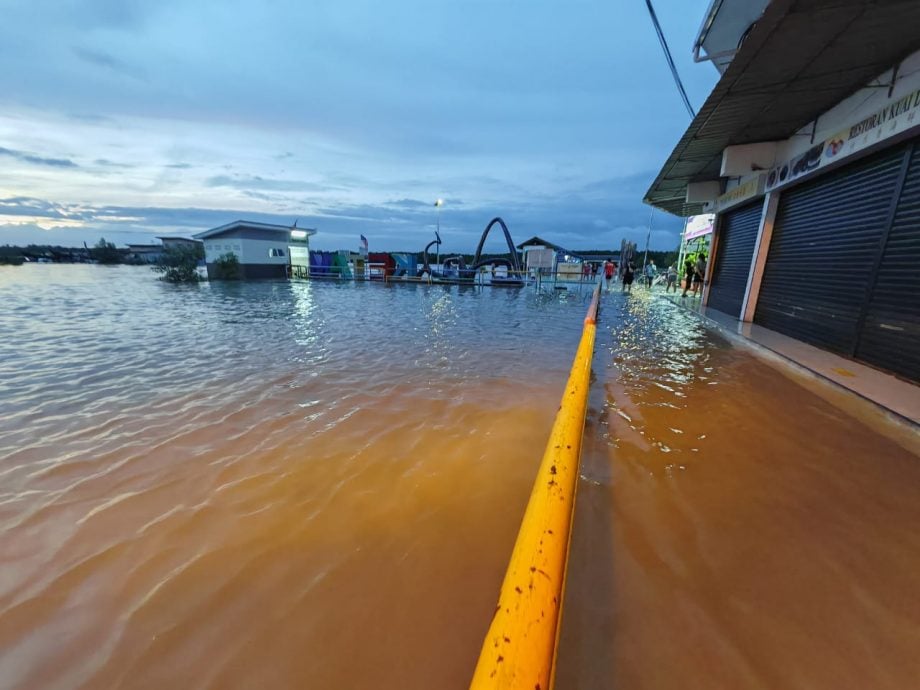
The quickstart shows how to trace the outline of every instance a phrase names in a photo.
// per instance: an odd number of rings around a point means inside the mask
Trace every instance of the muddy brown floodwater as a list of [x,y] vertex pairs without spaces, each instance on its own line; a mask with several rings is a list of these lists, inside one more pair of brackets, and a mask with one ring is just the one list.
[[916,431],[893,428],[867,410],[859,420],[759,360],[685,321],[692,318],[644,298],[607,306],[607,333],[594,362],[598,376],[579,490],[558,688],[701,689],[905,689],[919,686],[920,665],[920,459]]
[[[28,266],[0,269],[0,689],[139,688],[465,688],[468,684],[579,335],[587,294],[541,296],[524,291],[312,283],[213,284],[187,289],[160,284],[142,267]],[[557,688],[913,688],[920,673],[920,466],[916,437],[858,409],[855,417],[703,328],[692,316],[640,292],[605,296],[599,330],[561,644]]]

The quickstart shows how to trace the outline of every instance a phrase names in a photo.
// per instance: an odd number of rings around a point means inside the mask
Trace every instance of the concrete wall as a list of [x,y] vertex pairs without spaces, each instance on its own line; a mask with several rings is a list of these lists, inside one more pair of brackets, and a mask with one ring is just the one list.
[[[261,279],[282,279],[287,277],[287,269],[286,265],[269,264],[242,264],[240,267],[240,279],[246,280]],[[209,279],[216,280],[216,275],[215,264],[208,262],[206,266]]]
[[205,257],[206,263],[210,265],[219,257],[229,252],[233,252],[242,263],[242,241],[237,230],[214,237],[206,238],[203,241],[205,249]]
[[[241,264],[252,264],[287,265],[289,261],[289,242],[284,233],[280,233],[242,229],[234,231],[204,240],[206,263],[213,263],[218,257],[230,252],[236,255]],[[270,249],[282,250],[283,256],[270,256]]]
[[[256,239],[242,239],[242,254],[241,263],[250,264],[286,265],[290,262],[288,254],[289,243],[284,235],[277,233],[277,240]],[[278,250],[282,251],[282,256],[271,256],[271,250]]]

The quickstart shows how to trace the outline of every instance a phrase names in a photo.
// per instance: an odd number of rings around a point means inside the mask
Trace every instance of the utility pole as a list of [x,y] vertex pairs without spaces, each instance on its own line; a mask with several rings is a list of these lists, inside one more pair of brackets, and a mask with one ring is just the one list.
[[677,265],[678,275],[683,268],[683,261],[686,251],[686,242],[685,238],[690,216],[686,217],[683,229],[681,233],[680,240],[678,261]]
[[651,230],[652,230],[652,220],[654,212],[654,207],[652,207],[649,218],[647,236],[646,240],[645,253],[643,262],[642,273],[643,277],[645,274],[645,268],[647,264],[648,258],[649,247]]

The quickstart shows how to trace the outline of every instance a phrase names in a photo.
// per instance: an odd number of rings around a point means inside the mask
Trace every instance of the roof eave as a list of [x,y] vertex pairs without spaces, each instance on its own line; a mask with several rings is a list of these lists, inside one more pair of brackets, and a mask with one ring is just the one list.
[[[910,0],[895,0],[882,6],[870,0],[843,0],[833,7],[800,0],[772,0],[676,146],[645,195],[644,202],[676,215],[692,215],[703,211],[703,204],[686,202],[686,187],[689,182],[720,180],[721,153],[728,145],[785,139],[920,47],[920,35],[912,28],[920,23],[920,4]],[[811,44],[798,40],[804,35],[813,35]],[[853,41],[866,46],[865,50],[853,49]],[[819,83],[830,86],[814,88]]]

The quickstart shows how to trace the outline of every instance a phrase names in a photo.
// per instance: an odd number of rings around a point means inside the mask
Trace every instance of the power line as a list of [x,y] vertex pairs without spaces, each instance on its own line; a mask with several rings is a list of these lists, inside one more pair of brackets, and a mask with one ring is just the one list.
[[690,102],[678,73],[669,48],[653,6],[651,0],[645,0],[651,18],[657,35],[676,85],[678,89],[683,102],[692,119],[695,117],[695,112]]

